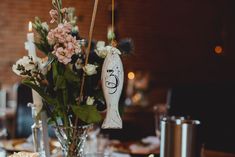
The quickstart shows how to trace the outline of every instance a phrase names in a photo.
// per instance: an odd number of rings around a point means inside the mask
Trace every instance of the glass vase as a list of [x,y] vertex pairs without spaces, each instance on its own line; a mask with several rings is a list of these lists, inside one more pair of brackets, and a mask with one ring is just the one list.
[[36,122],[31,126],[33,139],[34,147],[34,151],[39,153],[40,155],[40,157],[46,157],[45,151],[44,148],[43,138],[42,127],[41,121],[37,121],[39,122]]
[[57,138],[61,145],[61,147],[65,156],[66,157],[84,157],[84,148],[86,140],[88,134],[88,130],[93,126],[91,125],[82,125],[84,126],[73,127],[69,127],[59,126],[55,127],[55,133]]

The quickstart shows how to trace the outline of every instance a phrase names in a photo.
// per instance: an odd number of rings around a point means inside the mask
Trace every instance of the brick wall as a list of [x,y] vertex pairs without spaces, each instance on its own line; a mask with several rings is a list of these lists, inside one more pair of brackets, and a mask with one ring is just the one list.
[[[235,79],[235,73],[231,73],[235,64],[234,45],[235,40],[234,8],[234,3],[229,1],[199,1],[195,0],[189,1],[182,0],[176,1],[146,0],[147,1],[133,0],[129,1],[125,0],[119,0],[117,6],[118,13],[116,27],[120,38],[132,37],[135,44],[135,53],[132,57],[124,59],[125,67],[126,71],[133,70],[146,70],[151,72],[153,81],[156,86],[169,86],[173,84],[197,82],[225,81]],[[44,20],[49,21],[49,17],[48,12],[51,7],[51,0],[1,0],[0,8],[0,82],[7,84],[11,84],[19,80],[11,71],[11,65],[19,58],[27,53],[24,47],[29,19],[33,20],[35,16],[39,16]],[[76,7],[79,18],[79,27],[82,35],[87,37],[93,4],[94,0],[64,0],[64,5]],[[99,9],[97,15],[94,37],[96,39],[101,39],[105,40],[107,27],[110,22],[110,13],[108,10],[111,0],[102,0],[99,5]],[[217,43],[221,43],[226,48],[224,54],[220,56],[213,54],[213,48]]]
[[[28,27],[28,23],[30,20],[33,21],[35,16],[39,16],[42,20],[49,21],[50,19],[48,12],[51,8],[51,0],[42,0],[38,1],[34,0],[26,0],[22,1],[14,0],[1,0],[0,7],[1,12],[0,13],[0,56],[0,82],[7,84],[11,84],[18,81],[18,77],[12,73],[11,68],[12,64],[19,58],[28,53],[24,48],[24,43],[26,40],[26,36]],[[81,32],[82,36],[87,37],[91,16],[93,5],[93,1],[82,1],[68,0],[64,2],[64,6],[73,6],[77,8],[77,13],[82,20],[79,23],[79,28]],[[108,22],[109,22],[108,1],[102,4],[102,9],[98,10],[94,36],[95,38],[104,40],[105,39]]]

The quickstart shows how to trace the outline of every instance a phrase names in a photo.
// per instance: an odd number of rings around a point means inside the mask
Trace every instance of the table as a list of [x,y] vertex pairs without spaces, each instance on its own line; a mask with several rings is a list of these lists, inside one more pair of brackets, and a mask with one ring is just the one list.
[[[4,147],[8,154],[9,155],[14,153],[12,152],[25,151],[33,151],[32,145],[31,143],[31,148],[29,147],[26,149],[22,149],[22,147],[19,147],[20,144],[26,141],[26,139],[14,139],[12,140],[4,140],[0,141],[0,147],[3,146],[3,149]],[[126,152],[122,150],[116,151],[113,153],[123,153],[127,155],[130,155],[130,157],[145,157],[149,155],[154,153],[155,154],[154,157],[158,157],[159,155],[159,149],[156,150],[147,154],[134,154],[129,151],[127,151],[127,147],[132,144],[134,143],[132,142],[124,142],[126,143],[122,143],[122,147],[125,148]],[[57,148],[55,146],[52,150],[51,148],[52,152],[57,153],[51,156],[52,157],[60,157],[61,155],[61,151],[58,146],[58,142],[56,143],[54,143],[54,147],[56,144]],[[110,152],[113,152],[113,149],[111,147],[107,147],[110,149]],[[52,142],[50,142],[50,145],[52,145]],[[116,157],[121,157],[121,155],[120,155]],[[55,141],[54,139],[53,141]],[[2,157],[1,155],[0,157]]]

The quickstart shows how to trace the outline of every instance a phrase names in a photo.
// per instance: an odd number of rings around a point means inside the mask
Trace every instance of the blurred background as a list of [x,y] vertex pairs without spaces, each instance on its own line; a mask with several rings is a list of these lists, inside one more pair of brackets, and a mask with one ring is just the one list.
[[[235,38],[234,3],[232,0],[180,0],[175,2],[156,0],[148,0],[144,2],[135,0],[130,1],[117,1],[116,8],[116,17],[115,26],[118,39],[130,37],[134,40],[135,48],[134,55],[124,59],[125,67],[125,72],[140,70],[150,72],[152,81],[156,87],[168,87],[177,84],[234,81],[234,76],[233,72],[234,64],[235,51],[234,42]],[[0,83],[10,85],[18,81],[10,69],[12,64],[20,57],[27,53],[24,48],[24,44],[28,30],[28,22],[33,21],[35,16],[41,17],[43,21],[50,21],[48,14],[51,7],[50,0],[33,1],[29,0],[20,1],[16,0],[1,0],[0,40],[1,47],[0,51],[1,55],[0,62]],[[93,1],[85,0],[78,1],[76,0],[68,0],[64,1],[64,6],[74,6],[77,10],[77,15],[79,18],[79,28],[82,36],[87,37],[89,29]],[[106,40],[107,28],[111,22],[110,3],[108,0],[103,0],[99,5],[96,22],[94,35],[94,39],[101,40]]]
[[[154,115],[154,106],[164,106],[162,110],[163,114],[189,116],[202,122],[202,133],[200,137],[205,146],[212,149],[230,152],[235,152],[235,136],[233,126],[235,117],[233,108],[235,104],[235,7],[235,1],[231,0],[179,0],[175,1],[163,0],[147,0],[143,1],[137,0],[121,0],[116,1],[115,12],[115,30],[118,41],[127,38],[131,38],[134,43],[134,50],[131,55],[127,57],[123,57],[123,61],[125,70],[125,85],[121,101],[123,108],[124,129],[117,131],[109,130],[110,137],[128,139],[132,140],[155,134]],[[28,25],[29,21],[33,21],[35,16],[41,17],[43,21],[50,21],[48,14],[51,7],[51,0],[1,0],[0,5],[0,90],[6,91],[7,103],[7,107],[14,109],[9,111],[8,118],[16,124],[15,118],[18,112],[14,110],[19,104],[19,77],[12,73],[11,66],[16,60],[27,53],[25,49],[24,44],[28,30]],[[93,0],[64,0],[64,6],[73,6],[77,9],[78,25],[82,37],[87,37],[91,18],[93,4]],[[111,2],[108,0],[102,0],[99,4],[94,32],[94,39],[107,41],[107,31],[108,27],[111,23]],[[10,128],[16,129],[15,124],[8,124]],[[137,128],[141,128],[138,132],[134,131]],[[13,130],[11,136],[16,136]]]

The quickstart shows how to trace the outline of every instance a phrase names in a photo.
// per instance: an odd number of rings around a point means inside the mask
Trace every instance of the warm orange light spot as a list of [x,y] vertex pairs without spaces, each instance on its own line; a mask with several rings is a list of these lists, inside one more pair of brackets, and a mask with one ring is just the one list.
[[29,32],[32,32],[32,22],[30,20],[28,27]]
[[214,50],[216,54],[219,54],[223,53],[223,47],[219,45],[215,46]]
[[132,80],[136,77],[135,76],[134,72],[129,72],[128,75],[128,79]]

